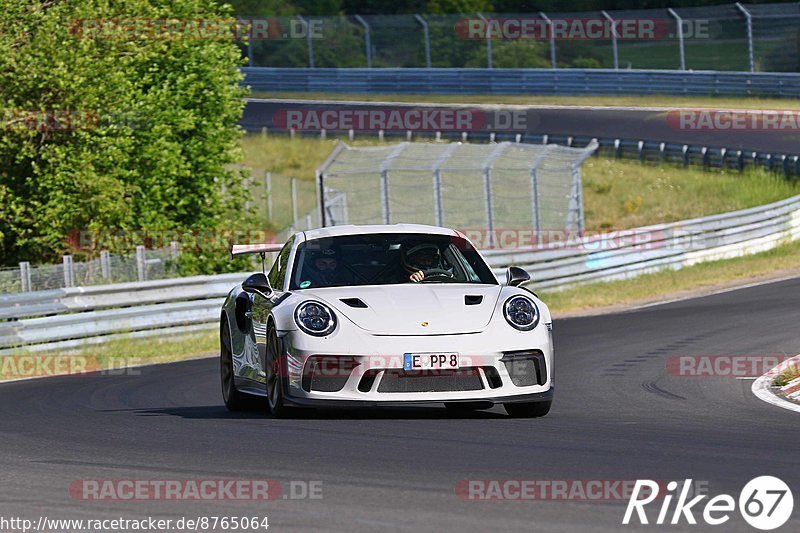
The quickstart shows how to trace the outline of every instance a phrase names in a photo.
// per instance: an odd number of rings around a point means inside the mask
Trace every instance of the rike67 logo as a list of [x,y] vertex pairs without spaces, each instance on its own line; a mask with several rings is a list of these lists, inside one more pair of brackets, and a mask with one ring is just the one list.
[[[698,524],[695,513],[699,513],[706,524],[715,526],[725,524],[737,507],[737,502],[732,495],[723,494],[712,497],[702,506],[701,502],[709,496],[702,494],[689,499],[692,483],[692,479],[686,479],[680,489],[677,481],[667,483],[665,495],[659,493],[660,484],[651,480],[637,480],[630,498],[622,523],[626,525],[630,524],[635,515],[639,523],[645,525],[651,523],[644,507],[658,499],[662,499],[660,509],[654,524]],[[744,520],[753,527],[762,530],[773,530],[785,524],[791,516],[793,509],[793,495],[787,484],[777,477],[769,476],[760,476],[749,481],[742,490],[738,499],[738,510]],[[677,500],[670,518],[670,506],[677,495]]]

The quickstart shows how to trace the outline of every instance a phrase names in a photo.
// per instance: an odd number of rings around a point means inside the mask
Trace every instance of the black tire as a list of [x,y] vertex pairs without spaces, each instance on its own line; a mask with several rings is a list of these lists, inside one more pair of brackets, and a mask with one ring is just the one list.
[[285,394],[284,390],[286,373],[284,370],[285,360],[283,356],[278,337],[273,325],[271,323],[267,330],[266,363],[265,367],[267,403],[269,409],[276,418],[285,418],[292,415],[292,409],[286,406],[284,399]]
[[511,417],[526,418],[535,418],[542,417],[548,414],[551,408],[552,400],[549,401],[514,403],[503,404],[506,411]]
[[231,343],[229,330],[227,321],[222,321],[220,333],[220,372],[223,400],[226,407],[229,411],[235,412],[244,410],[247,406],[247,397],[242,393],[236,389],[234,378]]
[[492,407],[492,403],[488,402],[481,402],[478,401],[474,402],[445,402],[445,406],[449,411],[456,412],[470,412],[472,411],[488,409]]

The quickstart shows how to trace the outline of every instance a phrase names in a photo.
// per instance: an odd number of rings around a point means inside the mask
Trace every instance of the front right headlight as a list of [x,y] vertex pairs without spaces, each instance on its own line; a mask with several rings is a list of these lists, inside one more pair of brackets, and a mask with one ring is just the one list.
[[524,296],[519,295],[509,298],[504,305],[504,315],[508,323],[516,329],[523,331],[528,331],[534,329],[538,324],[540,317],[539,311],[535,303],[530,299]]
[[336,316],[330,308],[320,302],[308,300],[299,304],[295,310],[294,317],[297,324],[300,329],[309,334],[315,336],[325,336],[333,332],[336,326]]

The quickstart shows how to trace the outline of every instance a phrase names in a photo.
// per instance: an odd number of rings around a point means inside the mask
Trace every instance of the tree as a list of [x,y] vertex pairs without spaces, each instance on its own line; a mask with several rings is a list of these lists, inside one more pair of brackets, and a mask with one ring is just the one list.
[[[102,235],[123,230],[168,230],[215,231],[234,223],[247,194],[241,184],[244,177],[229,168],[236,161],[244,91],[239,85],[241,53],[231,37],[229,13],[212,0],[174,0],[169,3],[153,0],[54,0],[27,2],[0,0],[0,102],[4,126],[0,132],[0,257],[4,266],[27,260],[36,263],[55,259],[76,244],[67,238],[79,231]],[[186,264],[208,269],[226,258],[218,249],[185,254]],[[171,26],[159,22],[169,18]]]

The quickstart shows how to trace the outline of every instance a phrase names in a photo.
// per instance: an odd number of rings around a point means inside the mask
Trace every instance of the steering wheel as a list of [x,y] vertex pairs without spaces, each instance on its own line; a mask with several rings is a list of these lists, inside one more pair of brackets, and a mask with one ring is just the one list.
[[440,280],[445,280],[449,281],[454,280],[454,275],[449,271],[445,269],[437,268],[431,268],[423,271],[425,276],[421,282]]

